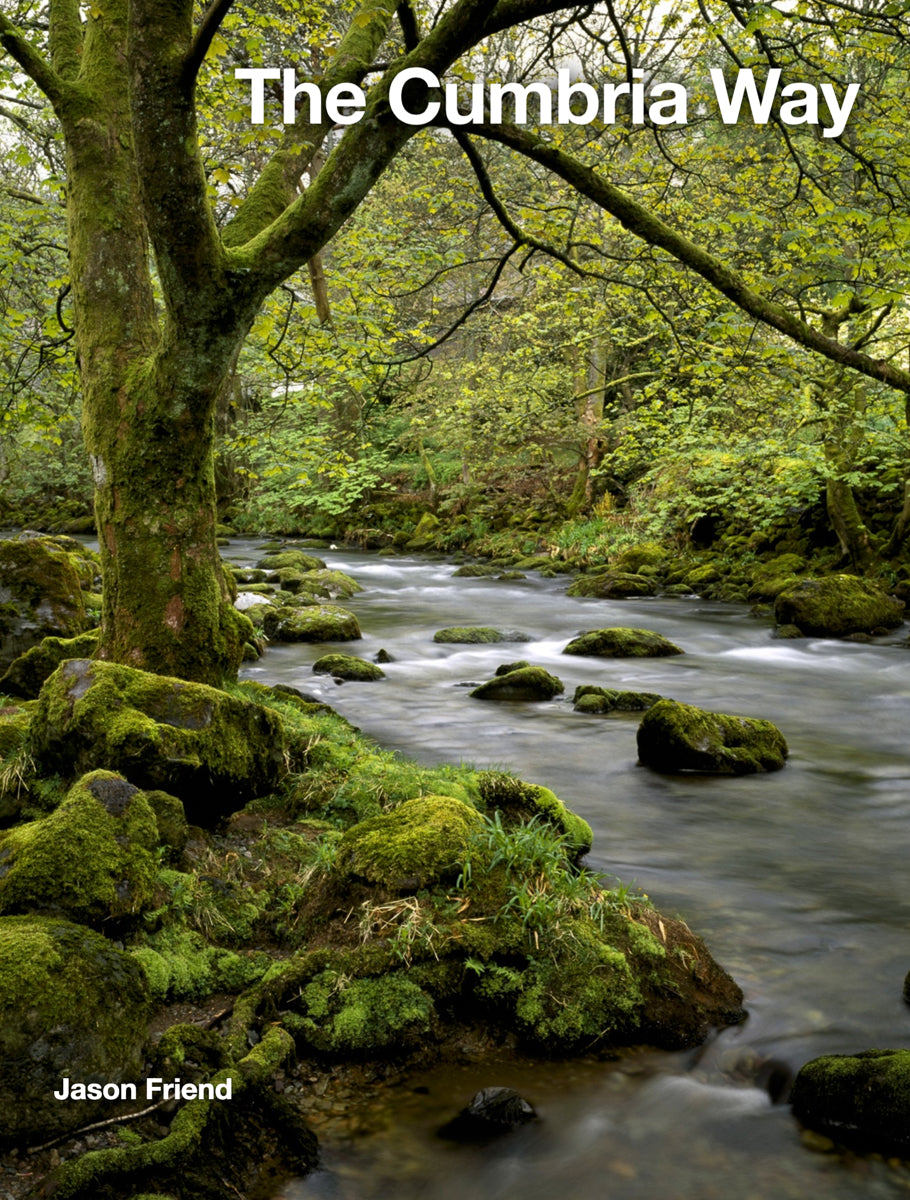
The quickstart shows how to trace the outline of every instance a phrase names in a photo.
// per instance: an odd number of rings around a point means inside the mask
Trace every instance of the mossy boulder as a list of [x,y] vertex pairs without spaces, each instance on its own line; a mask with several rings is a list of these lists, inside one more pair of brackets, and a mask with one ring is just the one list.
[[682,649],[661,635],[651,630],[616,627],[599,629],[586,632],[573,639],[563,650],[563,654],[603,657],[665,657],[685,653]]
[[612,561],[612,567],[617,571],[638,575],[644,571],[650,574],[656,573],[666,564],[668,556],[665,548],[654,542],[641,542],[628,547],[621,551]]
[[564,683],[541,667],[527,666],[497,676],[469,692],[471,697],[484,700],[511,701],[544,701],[552,699],[564,691]]
[[592,715],[604,714],[615,711],[643,711],[649,709],[663,698],[659,694],[609,689],[593,685],[581,685],[576,688],[573,698],[574,711]]
[[644,765],[666,772],[694,771],[707,773],[744,774],[782,769],[788,753],[786,741],[777,727],[767,720],[719,714],[664,698],[649,709],[642,721],[637,734],[639,758]]
[[285,568],[289,568],[304,572],[326,569],[325,561],[317,557],[296,549],[284,549],[279,551],[269,553],[256,563],[256,569],[268,572],[275,572]]
[[785,553],[758,565],[752,573],[752,584],[748,592],[748,599],[753,602],[772,601],[783,591],[797,585],[799,581],[798,576],[806,569],[806,560],[800,555],[793,553]]
[[500,574],[501,568],[492,564],[466,564],[457,568],[453,574],[453,578],[483,578],[496,577]]
[[807,578],[780,592],[775,602],[775,618],[780,625],[796,625],[806,636],[843,637],[855,633],[881,634],[900,625],[903,619],[904,603],[890,595],[878,584],[855,576],[843,574],[819,578]]
[[163,790],[181,798],[192,822],[207,825],[273,789],[285,773],[285,736],[279,715],[261,706],[209,687],[109,663],[82,659],[65,661],[45,683],[35,707],[28,745],[39,772],[73,777],[97,767],[119,772],[138,787]]
[[274,633],[269,634],[275,641],[291,643],[300,642],[318,643],[322,642],[359,640],[362,636],[356,616],[348,610],[337,606],[316,604],[282,611]]
[[427,550],[435,547],[441,528],[441,520],[432,513],[426,511],[420,518],[413,534],[404,545],[407,550]]
[[395,890],[412,892],[444,880],[454,880],[461,870],[472,833],[482,822],[476,809],[453,797],[428,795],[406,801],[391,812],[371,817],[347,830],[339,843],[336,861],[338,869],[346,875]]
[[791,1094],[794,1116],[809,1128],[855,1148],[891,1155],[910,1156],[910,1049],[873,1049],[853,1055],[830,1055],[817,1058],[804,1065],[797,1074]]
[[74,638],[47,637],[14,660],[0,680],[0,693],[32,699],[37,697],[44,682],[65,659],[90,657],[97,647],[100,635],[99,630],[90,630]]
[[71,554],[49,538],[32,538],[0,541],[0,668],[5,668],[30,647],[48,636],[71,638],[85,631],[86,615],[80,576]]
[[327,674],[346,681],[376,681],[385,678],[385,672],[377,665],[358,657],[341,654],[331,654],[320,657],[313,665],[313,674]]
[[560,837],[564,838],[567,858],[576,863],[590,851],[593,838],[591,827],[585,820],[570,810],[555,793],[543,786],[518,779],[503,772],[484,771],[477,774],[481,801],[489,814],[501,813],[508,822],[542,822],[551,826]]
[[30,913],[62,917],[107,931],[112,923],[136,917],[151,903],[156,871],[155,851],[159,842],[156,818],[143,793],[118,775],[102,770],[85,776],[72,787],[63,803],[50,815],[14,828],[0,839],[0,913],[7,915]]
[[53,917],[21,916],[0,918],[0,1112],[0,1144],[26,1144],[72,1130],[100,1116],[105,1104],[97,1101],[58,1101],[53,1094],[64,1078],[80,1083],[131,1081],[141,1078],[143,1044],[146,1037],[149,996],[146,978],[139,964],[99,934],[83,926]]
[[480,626],[467,627],[448,627],[437,631],[433,638],[434,643],[451,644],[486,644],[526,642],[531,640],[530,636],[519,631]]
[[362,586],[351,577],[340,571],[328,569],[306,571],[302,578],[302,590],[316,597],[322,597],[333,600],[339,598],[348,599],[363,590]]
[[691,591],[699,593],[711,585],[720,581],[722,577],[721,571],[715,563],[708,563],[690,570],[686,575],[684,581],[686,585]]
[[592,597],[613,599],[652,596],[656,591],[655,579],[639,574],[612,570],[603,573],[582,575],[569,586],[566,595],[573,597]]

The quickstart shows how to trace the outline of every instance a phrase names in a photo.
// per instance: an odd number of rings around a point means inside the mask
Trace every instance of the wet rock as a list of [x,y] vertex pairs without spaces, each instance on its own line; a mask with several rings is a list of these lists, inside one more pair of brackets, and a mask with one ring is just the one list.
[[361,658],[342,654],[331,654],[320,657],[313,665],[313,674],[327,674],[339,679],[350,681],[375,681],[385,678],[385,674],[380,667]]
[[499,677],[521,669],[527,668],[532,665],[526,660],[518,660],[511,663],[505,663],[498,665],[493,675]]
[[466,1141],[484,1140],[498,1136],[536,1119],[537,1113],[531,1104],[512,1088],[495,1086],[479,1090],[468,1104],[458,1115],[439,1130],[439,1135],[451,1140]]
[[490,644],[512,642],[526,642],[531,640],[530,636],[519,631],[513,630],[504,630],[491,627],[475,626],[477,627],[448,627],[437,631],[433,638],[434,643],[457,644]]
[[135,918],[151,904],[156,874],[155,851],[160,841],[155,816],[143,793],[119,775],[98,770],[82,778],[71,789],[60,807],[48,816],[14,828],[0,839],[0,913],[60,916],[109,932],[112,923]]
[[604,714],[615,711],[646,711],[663,698],[659,694],[608,689],[593,685],[581,685],[576,688],[573,699],[574,711],[592,715]]
[[564,648],[563,653],[572,655],[606,657],[665,657],[685,653],[682,649],[661,635],[651,630],[619,627],[591,630],[578,636]]
[[907,1118],[910,1107],[910,1050],[873,1049],[854,1055],[830,1055],[811,1060],[798,1071],[791,1095],[793,1112],[797,1119],[814,1131],[857,1148],[904,1156],[910,1155],[910,1129]]
[[499,567],[489,564],[466,564],[457,568],[453,574],[453,578],[474,578],[495,577],[499,575],[500,571]]
[[783,768],[788,752],[786,742],[780,731],[770,721],[715,713],[664,698],[648,710],[639,727],[637,738],[639,757],[643,764],[663,772],[691,771],[740,775]]
[[656,583],[654,579],[640,574],[633,574],[620,571],[610,571],[602,573],[581,576],[572,583],[567,590],[567,595],[573,597],[624,598],[651,596],[656,593]]
[[256,563],[256,569],[268,572],[274,572],[286,568],[290,568],[303,572],[326,569],[326,563],[319,558],[299,550],[289,549],[282,549],[268,554]]
[[44,682],[63,661],[70,658],[89,658],[97,647],[100,634],[98,630],[90,630],[85,633],[71,639],[47,637],[14,660],[0,680],[0,693],[32,699],[37,697]]
[[321,642],[359,640],[362,636],[356,616],[347,610],[336,606],[319,604],[290,610],[285,610],[273,634],[268,635],[276,641],[292,643],[297,642]]
[[779,625],[796,625],[805,636],[842,637],[855,633],[882,634],[902,624],[904,604],[891,596],[879,584],[850,575],[835,575],[817,579],[807,578],[781,592],[775,601],[775,617]]
[[374,656],[374,662],[378,664],[388,664],[395,661],[390,653],[382,647]]
[[239,592],[234,602],[234,606],[237,610],[249,614],[250,610],[262,605],[271,605],[272,601],[268,595],[258,592],[244,591]]
[[0,668],[6,668],[20,655],[46,637],[72,638],[85,631],[87,623],[78,556],[71,554],[50,538],[32,537],[0,542]]
[[528,666],[497,676],[469,692],[471,697],[484,700],[513,701],[544,701],[552,699],[564,691],[564,683],[541,667]]
[[190,821],[206,825],[244,805],[248,800],[272,791],[286,771],[284,731],[279,716],[265,708],[216,689],[105,662],[78,659],[65,661],[44,684],[33,714],[28,745],[39,772],[73,777],[99,767],[118,772],[138,787],[167,791],[184,801]]
[[38,1141],[76,1128],[102,1115],[106,1103],[95,1100],[61,1102],[52,1095],[65,1077],[78,1082],[112,1082],[140,1080],[149,1001],[148,987],[141,966],[98,933],[65,920],[50,917],[22,916],[0,918],[0,1112],[0,1145]]

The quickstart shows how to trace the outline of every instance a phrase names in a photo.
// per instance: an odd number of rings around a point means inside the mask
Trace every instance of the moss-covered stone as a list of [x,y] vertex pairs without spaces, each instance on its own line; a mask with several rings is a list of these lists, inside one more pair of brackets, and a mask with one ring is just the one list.
[[473,627],[448,627],[437,631],[433,638],[434,643],[453,644],[490,644],[516,642],[526,642],[531,640],[530,636],[515,630],[504,630],[491,627],[477,626]]
[[767,720],[726,715],[707,711],[664,698],[648,710],[642,721],[637,734],[639,758],[643,764],[664,772],[694,771],[711,773],[744,774],[782,769],[788,753],[786,741],[777,727]]
[[393,811],[370,818],[354,826],[344,834],[339,844],[336,862],[339,870],[348,875],[400,891],[412,891],[448,879],[455,879],[461,869],[472,832],[482,821],[477,811],[464,802],[449,796],[422,796],[405,802]]
[[710,586],[721,580],[722,574],[718,566],[714,563],[708,563],[688,571],[684,580],[687,587],[693,592],[700,593]]
[[356,656],[352,656],[341,654],[331,654],[320,657],[313,665],[313,674],[328,674],[334,677],[349,681],[375,681],[385,678],[385,674],[379,666]]
[[644,569],[654,572],[665,566],[668,557],[666,549],[656,542],[641,542],[628,547],[621,551],[612,561],[613,568],[618,571],[637,575]]
[[654,579],[640,574],[634,574],[616,570],[606,572],[582,575],[571,584],[567,590],[567,595],[573,597],[592,597],[613,599],[651,596],[656,593],[656,584]]
[[659,694],[608,689],[593,685],[581,685],[576,688],[573,698],[574,711],[592,715],[604,714],[615,711],[645,711],[662,699]]
[[500,664],[495,670],[494,675],[498,677],[506,675],[518,670],[530,667],[531,665],[527,660],[518,660],[514,662]]
[[435,1012],[431,998],[400,971],[377,977],[352,980],[329,968],[318,975],[302,989],[297,1006],[301,1013],[289,1022],[295,1036],[317,1051],[341,1056],[385,1053],[392,1048],[399,1052],[416,1046],[417,1042],[430,1028]]
[[541,667],[527,666],[497,676],[469,692],[471,697],[484,700],[511,701],[544,701],[552,699],[564,691],[564,683]]
[[0,914],[32,913],[63,917],[101,929],[111,929],[110,923],[136,917],[152,900],[156,869],[155,850],[158,844],[158,830],[154,814],[143,794],[119,775],[98,770],[80,779],[71,789],[63,803],[48,816],[14,828],[0,839]]
[[405,548],[409,550],[427,550],[435,547],[441,528],[441,521],[432,513],[426,512],[420,517],[413,535],[405,542]]
[[798,1073],[791,1094],[794,1115],[809,1128],[855,1148],[891,1155],[910,1156],[910,1049],[873,1049],[854,1055],[830,1055],[817,1058],[805,1064]]
[[570,861],[577,862],[591,850],[593,836],[591,827],[585,820],[574,813],[549,789],[541,785],[526,782],[502,772],[484,771],[477,774],[481,801],[488,813],[501,812],[507,820],[525,822],[542,821],[551,826],[558,835],[564,838],[567,856]]
[[97,767],[118,771],[140,788],[161,789],[181,798],[193,823],[209,824],[255,797],[272,791],[286,771],[284,734],[280,718],[269,710],[216,689],[105,662],[67,659],[45,683],[34,711],[28,745],[39,771],[71,777]]
[[51,538],[31,537],[0,542],[0,668],[5,668],[30,647],[48,636],[71,638],[83,632],[87,626],[80,574],[71,555]]
[[781,592],[799,584],[798,576],[806,569],[806,560],[800,555],[793,553],[786,553],[759,564],[752,573],[752,583],[748,593],[748,599],[754,602],[773,601]]
[[842,637],[854,633],[883,633],[900,625],[903,619],[904,603],[887,594],[877,583],[850,575],[835,575],[822,578],[807,578],[781,592],[775,601],[775,618],[780,625],[796,625],[806,636]]
[[179,857],[189,838],[189,828],[183,803],[179,798],[160,790],[150,790],[144,794],[155,816],[158,834],[158,845],[171,852],[171,858]]
[[64,1078],[83,1083],[129,1081],[140,1078],[149,998],[145,976],[138,964],[96,932],[64,920],[47,917],[0,917],[0,1112],[0,1144],[28,1143],[74,1129],[99,1116],[105,1104],[95,1101],[60,1102],[52,1095]]
[[306,572],[302,578],[302,590],[316,597],[321,597],[333,600],[339,598],[348,599],[359,592],[363,591],[363,587],[354,579],[341,571],[329,569],[320,569]]
[[572,655],[606,657],[664,657],[685,653],[682,649],[661,635],[651,630],[616,627],[592,630],[578,636],[564,648],[563,653]]
[[300,550],[286,549],[269,553],[256,563],[256,569],[275,572],[284,568],[289,568],[304,572],[326,569],[325,561],[317,557],[306,553]]
[[90,630],[74,638],[47,637],[14,660],[0,680],[0,692],[29,699],[37,697],[44,682],[66,658],[89,658],[97,647],[100,635],[98,630]]
[[151,996],[158,1003],[202,999],[216,992],[239,992],[259,981],[273,961],[266,952],[240,951],[210,944],[196,931],[184,928],[165,928],[129,949],[130,957],[140,965],[147,979]]
[[356,616],[347,610],[337,606],[316,604],[294,609],[282,611],[274,632],[269,634],[276,642],[321,642],[359,640],[362,635]]
[[457,568],[453,574],[453,578],[484,578],[497,577],[500,573],[500,568],[492,564],[466,564]]

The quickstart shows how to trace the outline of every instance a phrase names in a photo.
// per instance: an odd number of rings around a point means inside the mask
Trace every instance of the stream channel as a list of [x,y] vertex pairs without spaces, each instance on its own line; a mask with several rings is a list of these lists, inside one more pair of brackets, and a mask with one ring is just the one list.
[[[910,844],[910,652],[901,643],[908,627],[871,645],[825,640],[774,640],[769,623],[752,617],[745,606],[682,598],[611,601],[566,598],[566,577],[509,582],[454,577],[452,564],[415,558],[383,558],[340,549],[319,553],[366,588],[346,605],[359,615],[364,641],[343,646],[275,645],[244,676],[317,694],[381,744],[428,764],[444,762],[506,767],[553,790],[594,828],[594,848],[586,864],[639,886],[663,912],[682,915],[744,989],[749,1019],[695,1051],[676,1054],[646,1052],[616,1064],[586,1060],[501,1070],[482,1063],[428,1072],[385,1097],[382,1127],[360,1137],[322,1138],[324,1170],[285,1186],[275,1200],[328,1196],[357,1200],[544,1200],[565,1194],[577,1200],[765,1200],[907,1196],[910,1169],[878,1160],[820,1153],[805,1146],[787,1105],[776,1105],[740,1068],[751,1059],[780,1059],[793,1070],[817,1055],[910,1045],[910,1009],[902,1000],[902,983],[910,965],[910,896],[907,849]],[[712,710],[769,718],[783,730],[790,747],[790,761],[780,773],[745,777],[663,776],[636,765],[637,714],[588,717],[572,712],[571,695],[580,682],[655,692]],[[542,1119],[482,1148],[447,1143],[434,1135],[479,1087],[514,1085],[533,1103]],[[685,648],[683,657],[612,661],[562,656],[563,646],[580,631],[615,625],[651,628]],[[545,704],[472,701],[464,683],[485,681],[499,664],[519,658],[544,666],[565,682],[565,696]],[[385,682],[339,684],[310,672],[314,659],[335,647],[371,659],[381,647],[392,655]],[[474,646],[433,644],[436,629],[473,623],[518,629],[532,636],[529,643]],[[259,556],[254,543],[233,542],[224,557],[246,565]]]

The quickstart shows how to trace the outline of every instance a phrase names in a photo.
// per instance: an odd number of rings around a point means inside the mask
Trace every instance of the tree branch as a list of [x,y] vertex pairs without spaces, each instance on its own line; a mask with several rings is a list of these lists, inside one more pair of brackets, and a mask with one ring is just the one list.
[[214,38],[235,0],[212,0],[197,30],[190,48],[184,60],[181,76],[181,81],[185,87],[193,87],[199,71]]
[[500,143],[547,168],[613,216],[629,231],[647,243],[664,249],[680,262],[693,270],[744,311],[801,345],[840,365],[850,367],[869,377],[885,383],[901,392],[910,393],[910,373],[883,359],[874,359],[829,337],[802,321],[782,306],[753,290],[739,273],[668,225],[647,208],[576,159],[523,129],[504,125],[472,125],[472,133]]
[[65,98],[64,82],[50,64],[7,17],[0,13],[0,43],[28,76],[50,101],[59,115]]

